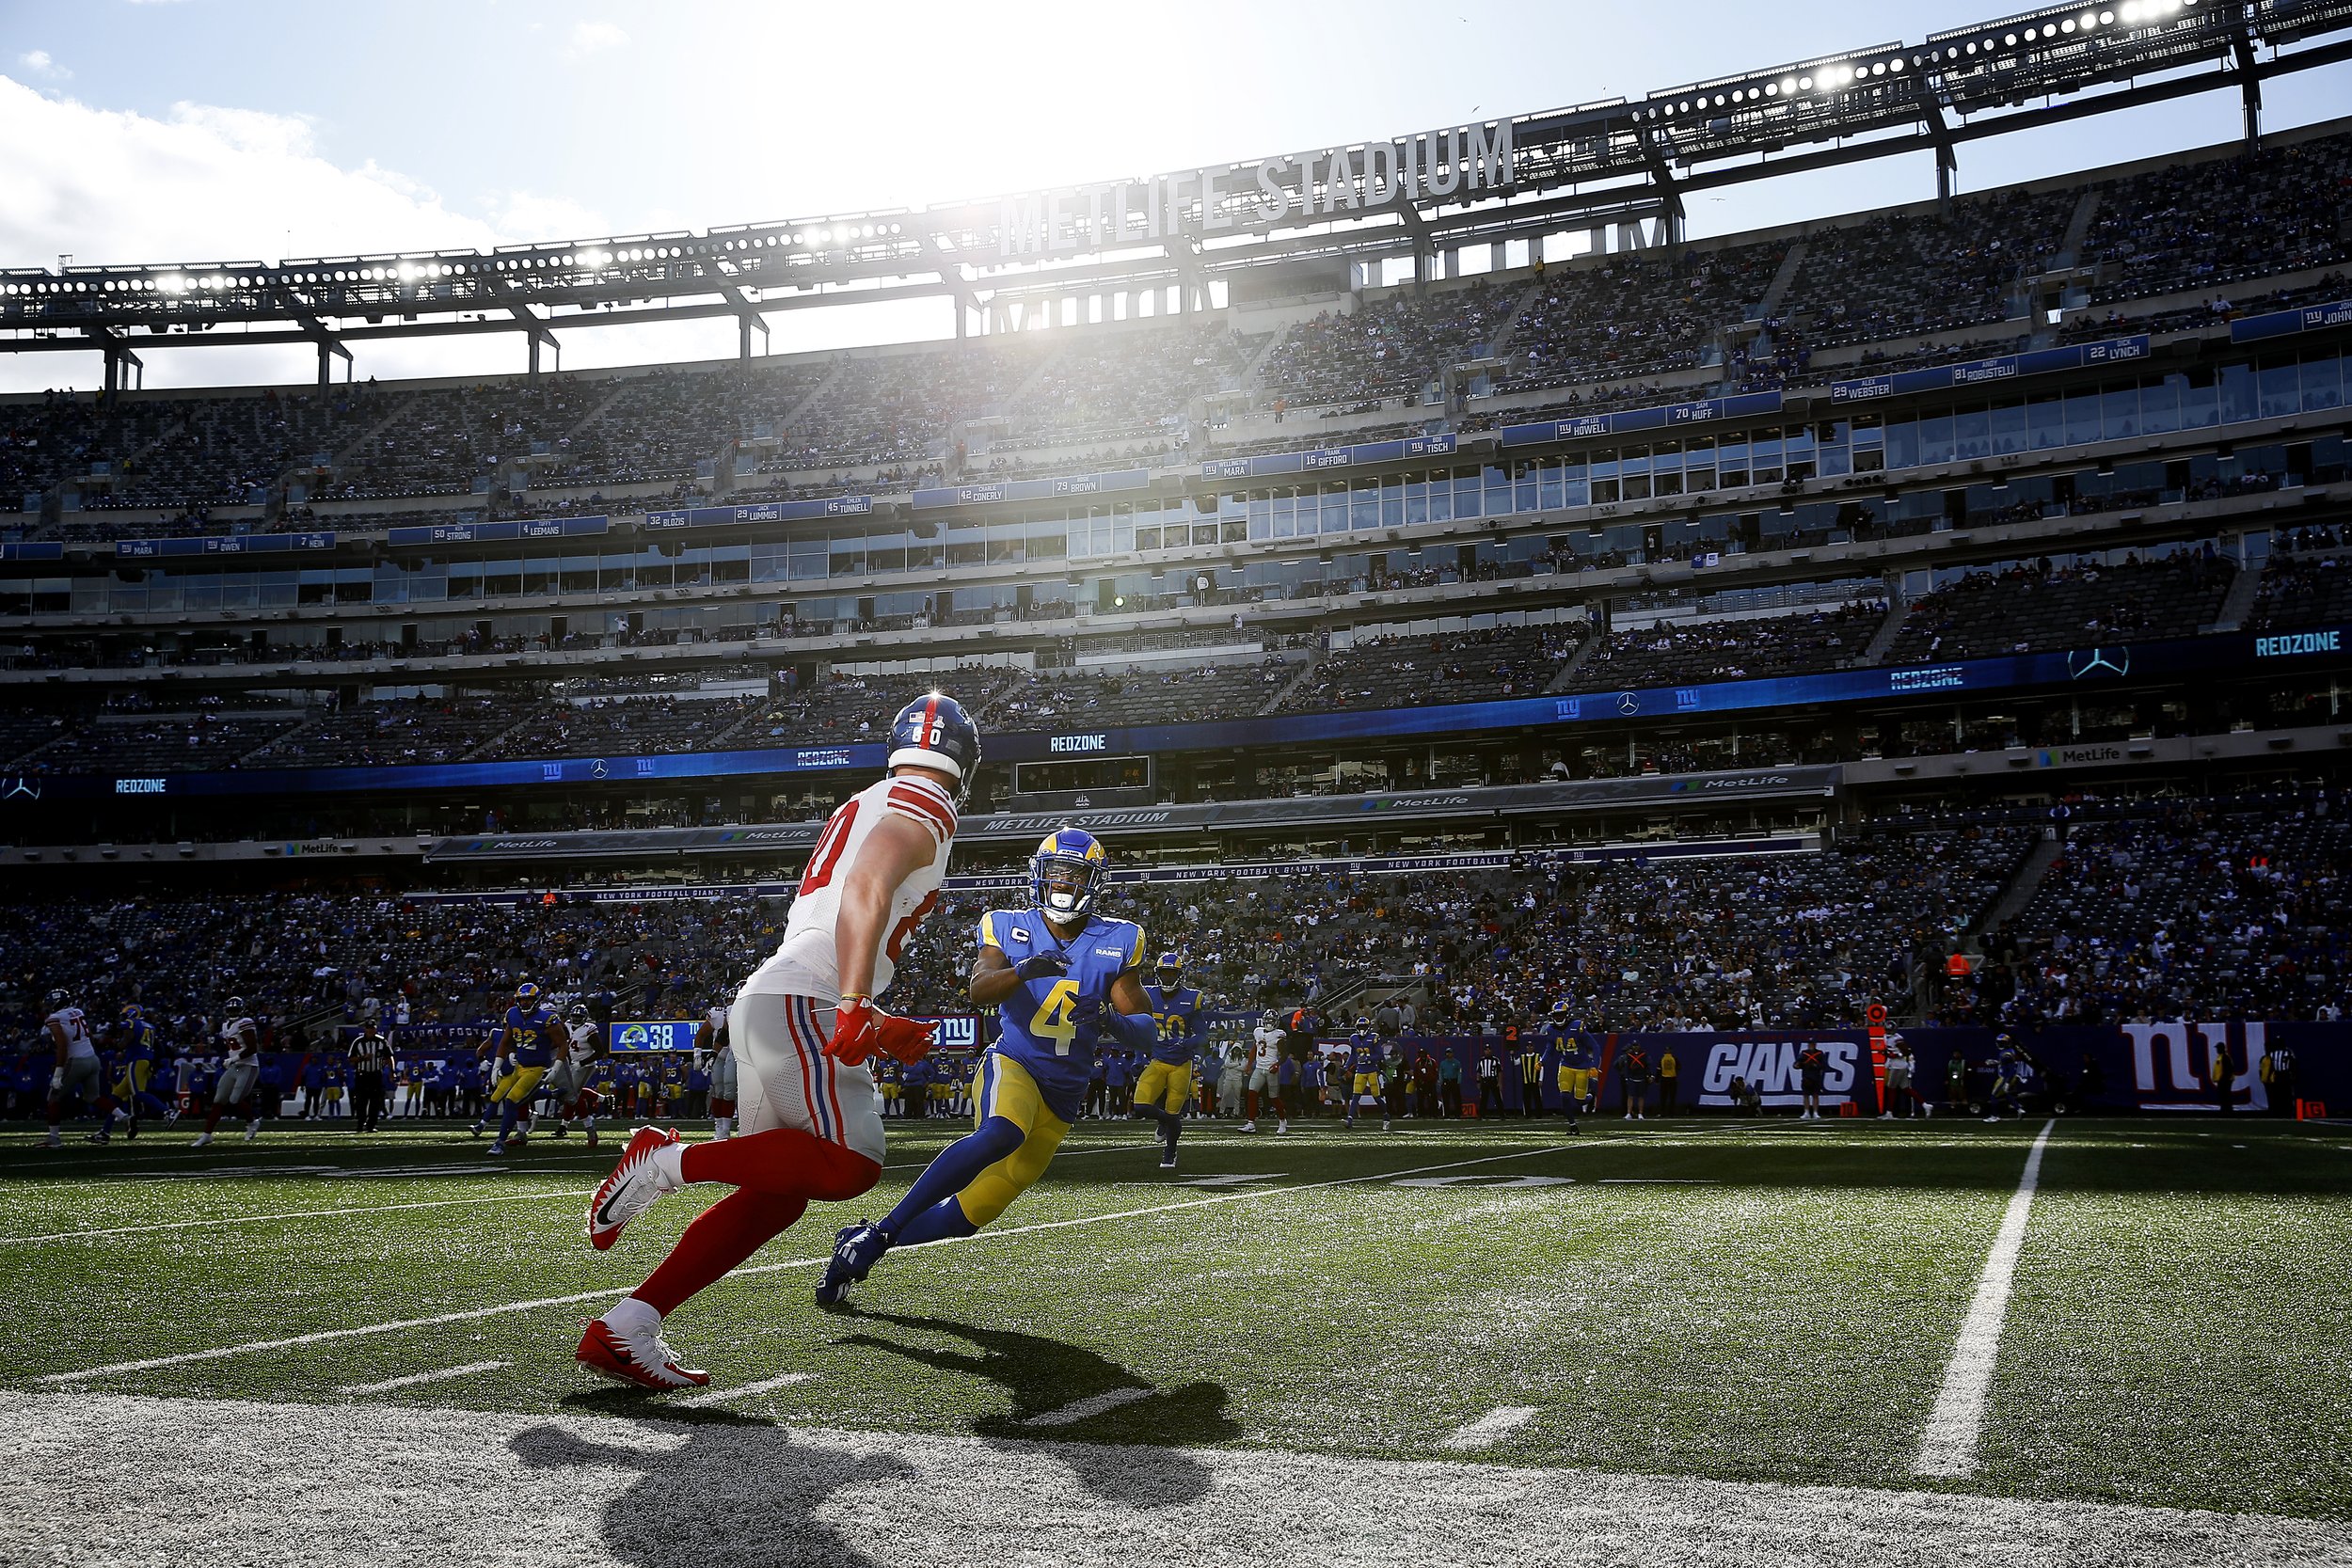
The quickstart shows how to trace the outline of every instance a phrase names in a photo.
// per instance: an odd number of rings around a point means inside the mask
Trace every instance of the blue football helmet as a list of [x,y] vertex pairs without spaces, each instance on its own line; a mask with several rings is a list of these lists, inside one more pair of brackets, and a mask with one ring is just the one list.
[[1181,984],[1183,973],[1183,958],[1177,950],[1168,950],[1160,954],[1157,962],[1157,982],[1164,988],[1175,988]]
[[954,795],[960,804],[968,792],[980,761],[981,750],[977,726],[959,701],[935,691],[906,705],[893,720],[886,763],[890,768],[911,765],[935,768],[951,774],[959,783]]
[[1089,913],[1106,871],[1107,852],[1100,841],[1086,832],[1066,826],[1046,837],[1032,857],[1030,881],[1033,902],[1050,918],[1065,922],[1082,920]]
[[540,999],[540,990],[536,984],[526,981],[517,986],[514,995],[514,1002],[516,1006],[527,1010],[534,1006]]

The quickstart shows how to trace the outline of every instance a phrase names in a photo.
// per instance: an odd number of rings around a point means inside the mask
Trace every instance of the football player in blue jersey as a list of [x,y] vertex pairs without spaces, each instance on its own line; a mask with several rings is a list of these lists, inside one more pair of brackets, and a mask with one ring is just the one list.
[[1183,986],[1182,956],[1170,950],[1158,957],[1156,982],[1143,987],[1157,1033],[1148,1062],[1136,1083],[1134,1104],[1139,1114],[1159,1121],[1164,1148],[1161,1169],[1177,1167],[1177,1145],[1194,1085],[1193,1059],[1201,1043],[1201,992]]
[[1146,940],[1139,925],[1093,912],[1108,869],[1106,850],[1090,833],[1065,827],[1044,839],[1031,860],[1031,906],[987,912],[979,923],[977,958],[966,989],[974,1005],[998,1009],[999,1036],[980,1058],[974,1132],[941,1152],[884,1219],[843,1228],[817,1295],[820,1305],[837,1306],[890,1248],[975,1234],[1040,1178],[1081,1110],[1097,1049],[1150,1050],[1159,1036],[1138,973]]
[[[518,986],[501,1026],[494,1030],[476,1053],[484,1058],[502,1053],[510,1062],[509,1070],[499,1079],[489,1097],[488,1105],[499,1110],[501,1123],[487,1151],[491,1155],[505,1155],[509,1138],[537,1095],[538,1088],[553,1063],[560,1026],[557,1015],[535,984],[525,982]],[[487,1109],[469,1131],[477,1137],[486,1129]]]
[[131,1004],[123,1006],[117,1031],[119,1076],[113,1091],[118,1103],[113,1113],[115,1119],[125,1120],[125,1136],[134,1140],[138,1135],[141,1110],[151,1110],[158,1119],[169,1120],[169,1107],[150,1087],[156,1064],[158,1049],[155,1025],[145,1018],[140,1005]]
[[1381,1091],[1382,1047],[1368,1020],[1359,1018],[1348,1039],[1348,1059],[1350,1085],[1346,1113],[1346,1125],[1353,1129],[1359,1105],[1378,1102]]

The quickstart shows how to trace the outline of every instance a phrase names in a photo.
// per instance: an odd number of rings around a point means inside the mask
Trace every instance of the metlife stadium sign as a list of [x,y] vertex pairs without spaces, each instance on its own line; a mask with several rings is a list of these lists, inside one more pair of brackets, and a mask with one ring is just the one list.
[[1512,122],[1508,118],[1351,147],[1321,149],[1246,163],[1007,197],[999,202],[999,247],[1003,260],[1113,249],[1184,235],[1202,236],[1238,229],[1312,221],[1427,200],[1459,201],[1509,189],[1515,181]]

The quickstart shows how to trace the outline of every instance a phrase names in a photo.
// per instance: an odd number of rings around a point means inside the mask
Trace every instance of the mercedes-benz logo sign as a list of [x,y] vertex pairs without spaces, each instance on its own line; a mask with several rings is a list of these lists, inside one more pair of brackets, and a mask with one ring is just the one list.
[[597,759],[594,762],[591,771],[591,777],[597,779],[602,779],[608,776],[607,762],[603,759]]
[[2070,650],[2066,657],[2070,678],[2078,680],[2102,673],[2119,677],[2126,675],[2131,665],[2128,646]]
[[1635,693],[1628,691],[1620,693],[1616,699],[1617,708],[1621,715],[1631,716],[1639,711],[1639,700]]

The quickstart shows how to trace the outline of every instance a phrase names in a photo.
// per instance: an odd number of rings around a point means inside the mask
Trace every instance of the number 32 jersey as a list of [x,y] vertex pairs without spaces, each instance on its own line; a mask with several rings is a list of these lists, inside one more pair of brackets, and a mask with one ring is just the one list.
[[811,856],[788,915],[785,937],[776,953],[745,982],[745,992],[803,994],[829,1005],[839,1001],[840,973],[835,936],[842,887],[877,823],[891,815],[913,820],[931,834],[936,849],[930,862],[912,874],[894,890],[875,955],[870,991],[878,998],[890,983],[907,941],[936,905],[957,826],[955,803],[946,789],[929,779],[903,775],[884,778],[842,803],[828,821]]
[[1021,1063],[1037,1084],[1050,1110],[1065,1121],[1076,1120],[1093,1065],[1094,1046],[1080,1043],[1072,1010],[1079,1000],[1090,998],[1108,1007],[1111,988],[1120,975],[1136,968],[1143,960],[1144,932],[1135,922],[1101,917],[1092,918],[1083,930],[1064,943],[1048,928],[1043,912],[1034,909],[991,911],[981,920],[978,939],[983,947],[994,946],[1014,965],[1037,953],[1061,952],[1069,961],[1066,974],[1023,982],[999,1006],[1000,1034],[993,1049]]

